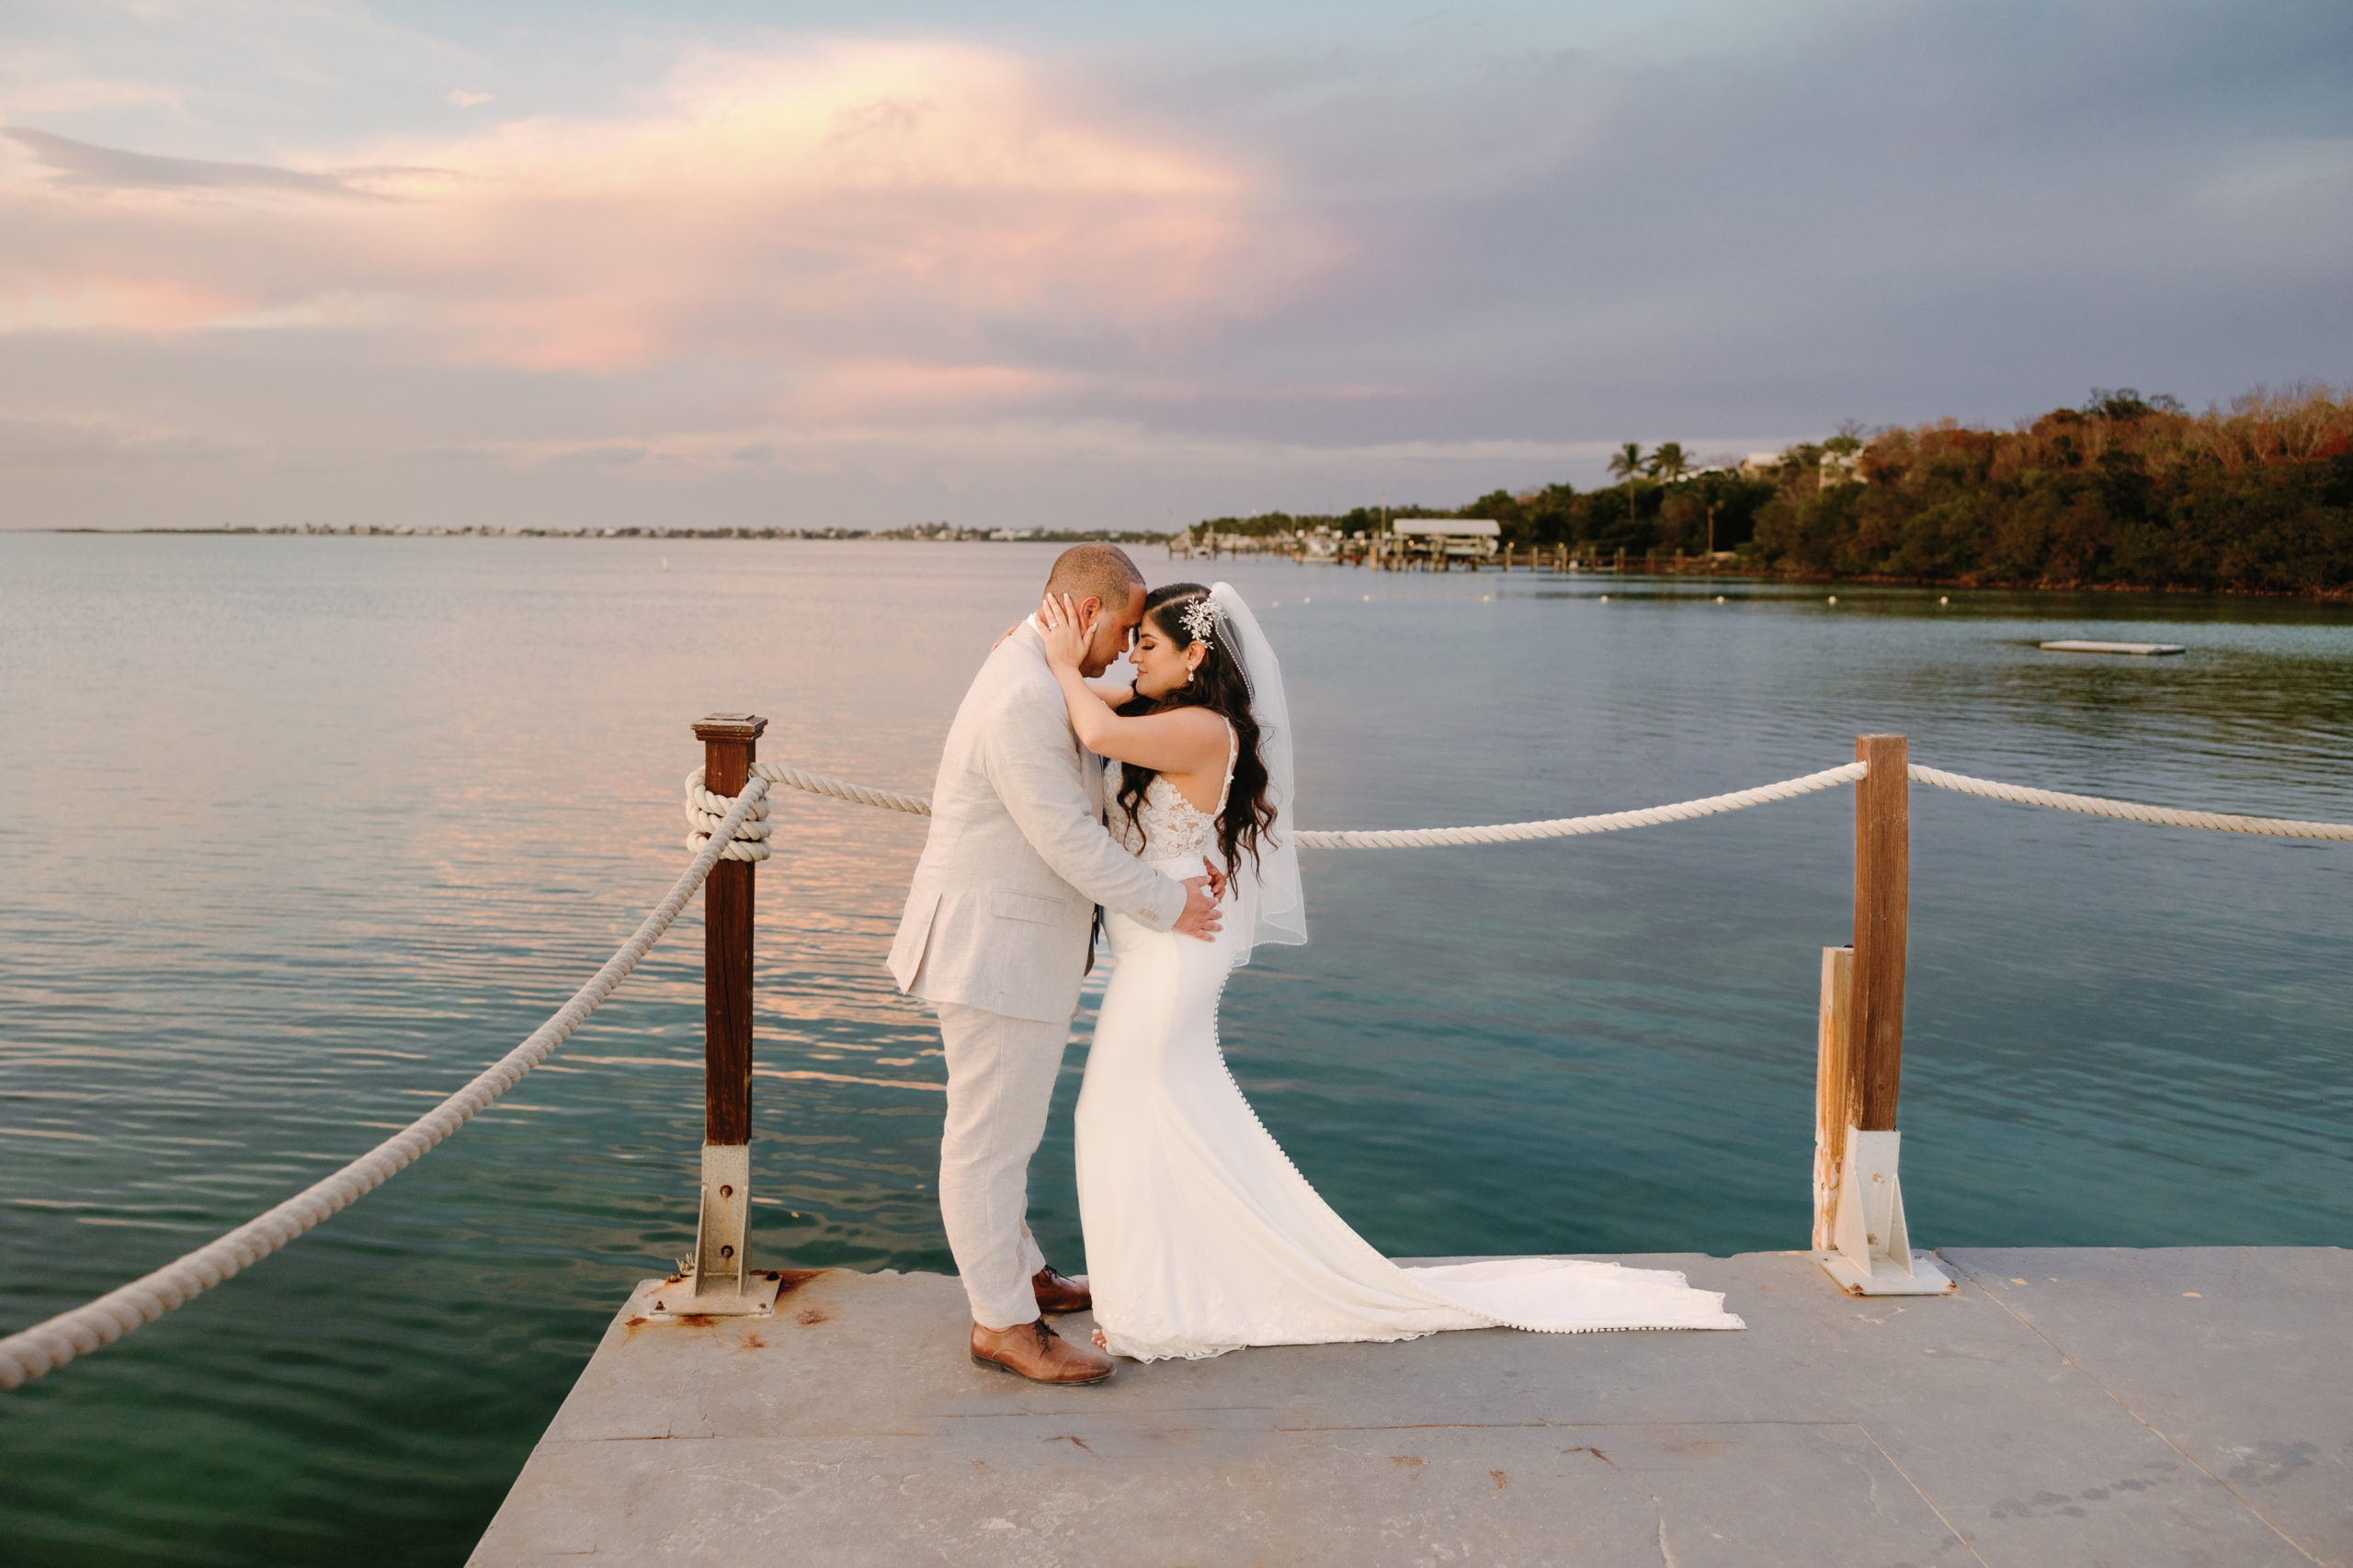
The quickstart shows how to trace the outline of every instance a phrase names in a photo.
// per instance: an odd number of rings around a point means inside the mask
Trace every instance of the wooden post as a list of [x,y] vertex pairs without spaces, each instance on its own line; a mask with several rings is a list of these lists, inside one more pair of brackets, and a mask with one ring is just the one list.
[[1854,949],[1848,946],[1823,949],[1818,1018],[1817,1137],[1813,1177],[1813,1218],[1812,1247],[1818,1252],[1835,1248],[1836,1205],[1842,1181],[1850,1117],[1850,1033]]
[[[763,1313],[772,1310],[777,1282],[773,1276],[753,1276],[748,1269],[749,1158],[753,1025],[754,863],[722,858],[705,884],[706,1124],[701,1160],[701,1195],[689,1310],[703,1313]],[[735,796],[746,786],[766,720],[754,714],[711,714],[693,725],[705,748],[705,787],[719,796]]]
[[[750,1130],[755,865],[728,858],[715,866],[705,887],[706,1141],[709,1144],[748,1144]],[[752,715],[714,714],[694,724],[695,734],[706,744],[706,787],[715,794],[733,797],[745,788],[766,719]]]
[[1908,909],[1908,746],[1904,735],[1869,734],[1858,736],[1856,756],[1870,765],[1870,774],[1857,785],[1850,1101],[1853,1126],[1867,1131],[1894,1130],[1901,1075]]
[[[1895,1124],[1901,1074],[1908,903],[1908,745],[1902,735],[1859,735],[1856,755],[1870,769],[1857,788],[1856,885],[1852,954],[1825,951],[1823,972],[1814,1246],[1825,1270],[1841,1288],[1855,1295],[1954,1295],[1957,1285],[1932,1258],[1913,1254],[1899,1172],[1900,1136]],[[1839,968],[1847,968],[1844,1028],[1838,1017]],[[1843,1074],[1836,1070],[1841,1034],[1846,1060]]]

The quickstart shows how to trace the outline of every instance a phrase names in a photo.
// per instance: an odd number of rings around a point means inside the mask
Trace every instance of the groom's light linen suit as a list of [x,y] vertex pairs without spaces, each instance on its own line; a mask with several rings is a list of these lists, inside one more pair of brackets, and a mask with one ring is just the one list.
[[1184,910],[1184,887],[1118,846],[1104,826],[1103,763],[1079,744],[1033,621],[997,645],[972,683],[950,727],[935,788],[932,821],[889,961],[900,988],[932,1005],[939,1016],[949,1082],[938,1189],[945,1228],[977,1323],[1000,1329],[1038,1316],[1030,1278],[1044,1263],[1026,1226],[1028,1165],[1042,1135],[1082,983],[1096,904],[1125,913],[1154,929],[1168,930]]

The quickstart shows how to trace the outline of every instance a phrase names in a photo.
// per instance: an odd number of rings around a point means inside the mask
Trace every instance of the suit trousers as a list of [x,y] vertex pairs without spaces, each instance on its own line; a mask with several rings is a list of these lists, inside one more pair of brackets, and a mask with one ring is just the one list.
[[936,1004],[949,1073],[938,1190],[944,1227],[977,1324],[1002,1329],[1039,1317],[1031,1278],[1045,1261],[1026,1223],[1028,1165],[1041,1141],[1070,1031],[1069,1021],[1049,1023],[1017,1018],[956,1003]]

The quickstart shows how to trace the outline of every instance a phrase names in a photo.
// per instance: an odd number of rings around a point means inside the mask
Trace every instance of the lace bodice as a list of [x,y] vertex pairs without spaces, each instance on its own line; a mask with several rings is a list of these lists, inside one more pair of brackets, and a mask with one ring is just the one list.
[[1204,812],[1193,804],[1164,776],[1154,775],[1143,792],[1133,825],[1117,801],[1122,768],[1117,761],[1107,765],[1107,796],[1110,829],[1116,840],[1141,858],[1151,860],[1217,857],[1216,818],[1227,802],[1238,754],[1238,737],[1229,722],[1229,758],[1215,812]]

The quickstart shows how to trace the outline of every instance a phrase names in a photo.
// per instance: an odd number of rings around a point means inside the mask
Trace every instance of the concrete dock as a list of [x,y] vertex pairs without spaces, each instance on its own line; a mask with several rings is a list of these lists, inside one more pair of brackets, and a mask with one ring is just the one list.
[[1623,1256],[1628,1265],[1680,1269],[1746,1319],[1745,1333],[1448,1334],[1404,1345],[1259,1348],[1201,1363],[1126,1364],[1107,1386],[1051,1391],[969,1364],[961,1290],[944,1276],[790,1274],[773,1319],[650,1322],[642,1290],[622,1309],[470,1561],[479,1568],[605,1557],[633,1563],[1085,1565],[1665,1564],[1665,1568],[1979,1563],[2020,1568],[2353,1564],[2353,1255],[2340,1248],[2188,1248],[2154,1250],[1943,1250],[1961,1291],[1943,1299],[1850,1299],[1804,1254]]

